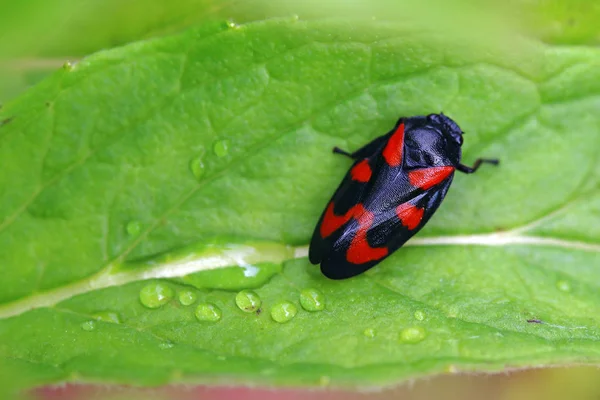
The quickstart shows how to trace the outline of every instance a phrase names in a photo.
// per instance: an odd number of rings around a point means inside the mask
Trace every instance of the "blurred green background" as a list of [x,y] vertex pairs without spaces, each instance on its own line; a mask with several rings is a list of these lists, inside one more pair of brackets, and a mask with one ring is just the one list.
[[[558,0],[454,1],[450,7],[447,1],[377,1],[335,0],[276,1],[258,0],[239,1],[227,0],[26,0],[0,0],[0,104],[9,101],[67,62],[75,62],[88,54],[134,41],[179,31],[207,20],[231,19],[239,23],[273,17],[296,15],[303,19],[348,17],[396,20],[408,18],[425,21],[435,15],[446,15],[451,19],[468,14],[471,21],[494,15],[494,22],[516,33],[549,43],[571,46],[597,46],[600,42],[600,0]],[[510,373],[498,376],[446,376],[418,382],[412,386],[383,391],[379,393],[355,394],[330,392],[312,393],[310,397],[322,399],[404,398],[419,399],[443,397],[447,399],[547,399],[600,399],[600,371],[594,368],[563,368]],[[195,398],[274,398],[293,399],[306,398],[306,393],[293,391],[267,392],[259,390],[215,389],[184,390],[172,388],[148,391],[67,386],[59,389],[40,389],[34,395],[39,398],[158,398],[190,399]],[[450,8],[453,14],[444,14]]]
[[[68,61],[75,61],[93,52],[121,45],[129,42],[179,31],[207,20],[231,19],[239,23],[273,17],[296,15],[303,19],[351,17],[396,20],[421,20],[425,22],[437,14],[451,27],[459,24],[457,19],[470,14],[469,24],[480,19],[494,16],[495,20],[517,32],[528,35],[549,43],[576,45],[597,45],[600,41],[600,2],[593,0],[519,0],[497,1],[471,0],[399,0],[306,0],[302,1],[288,0],[172,0],[168,1],[154,0],[1,0],[0,8],[0,102],[6,102]],[[479,28],[467,26],[476,35]]]

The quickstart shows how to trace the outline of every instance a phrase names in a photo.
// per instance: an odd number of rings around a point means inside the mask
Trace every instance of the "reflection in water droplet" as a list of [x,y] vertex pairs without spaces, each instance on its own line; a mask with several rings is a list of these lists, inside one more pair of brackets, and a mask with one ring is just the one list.
[[196,318],[200,321],[205,322],[215,322],[220,320],[222,316],[221,310],[215,305],[211,303],[202,303],[197,306],[195,313]]
[[257,267],[249,264],[244,265],[240,266],[244,270],[243,273],[245,277],[256,277],[260,271],[261,270]]
[[174,344],[171,342],[170,342],[166,341],[168,342],[161,342],[158,346],[159,348],[163,350],[170,349],[174,347]]
[[421,310],[418,310],[414,312],[414,318],[419,321],[423,321],[424,320],[426,316],[425,312]]
[[178,293],[178,299],[180,303],[181,304],[185,306],[188,306],[192,304],[196,301],[197,297],[196,293],[190,290],[184,290]]
[[205,172],[205,167],[201,155],[190,160],[189,165],[190,170],[195,178],[199,181],[203,176]]
[[308,288],[301,291],[300,296],[300,301],[301,305],[305,310],[310,311],[322,311],[325,307],[325,295],[316,289],[312,288]]
[[85,331],[93,331],[96,327],[96,322],[91,320],[89,321],[83,322],[81,325],[81,329],[83,329]]
[[279,323],[284,323],[289,321],[294,318],[297,313],[297,307],[292,303],[287,301],[283,301],[276,304],[271,308],[270,312],[273,320]]
[[564,280],[559,280],[561,281],[557,281],[556,286],[558,290],[565,292],[567,292],[571,290],[571,287],[569,282]]
[[368,328],[363,331],[363,335],[367,337],[372,338],[376,336],[376,332],[375,329],[371,328]]
[[139,296],[141,302],[145,307],[153,309],[158,308],[170,301],[174,297],[174,292],[172,288],[165,284],[159,282],[155,282],[148,285],[141,289]]
[[426,334],[425,329],[419,326],[415,326],[413,327],[409,327],[402,330],[400,334],[400,340],[405,343],[417,343],[421,341],[425,338]]
[[229,147],[229,141],[227,140],[220,140],[216,142],[215,142],[213,146],[213,150],[216,156],[219,157],[224,157],[228,155]]
[[100,321],[112,323],[116,323],[117,324],[121,322],[121,321],[118,314],[114,312],[110,311],[101,311],[103,312],[98,312],[93,315],[95,319]]
[[132,237],[136,237],[140,234],[141,230],[141,223],[138,221],[133,220],[135,221],[130,221],[126,226],[126,230],[128,235]]
[[262,302],[259,296],[255,292],[248,290],[243,290],[236,294],[235,300],[236,304],[242,311],[250,313],[258,310]]

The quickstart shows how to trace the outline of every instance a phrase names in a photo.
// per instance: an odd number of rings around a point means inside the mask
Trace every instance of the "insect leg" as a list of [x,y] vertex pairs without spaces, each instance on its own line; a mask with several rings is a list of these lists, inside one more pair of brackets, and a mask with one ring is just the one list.
[[336,154],[340,154],[348,157],[353,158],[353,155],[350,153],[344,150],[343,150],[336,146],[337,147],[334,147],[332,151]]
[[337,147],[333,147],[333,153],[341,154],[356,160],[357,159],[369,158],[379,151],[385,144],[388,138],[388,135],[384,135],[375,139],[361,148],[354,152],[350,153],[341,149]]
[[473,173],[479,168],[482,163],[486,163],[496,165],[500,164],[498,159],[484,159],[478,158],[475,162],[472,167],[467,166],[462,164],[458,164],[457,169],[462,172],[465,173]]

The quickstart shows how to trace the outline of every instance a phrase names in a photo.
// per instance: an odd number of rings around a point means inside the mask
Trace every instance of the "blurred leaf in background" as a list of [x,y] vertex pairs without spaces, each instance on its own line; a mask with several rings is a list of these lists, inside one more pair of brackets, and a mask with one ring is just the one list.
[[[473,10],[488,9],[482,16],[496,15],[501,23],[550,43],[563,44],[600,44],[600,2],[585,0],[555,0],[494,2],[460,1],[447,2],[430,0],[426,2],[379,0],[372,1],[312,0],[303,1],[229,0],[134,0],[127,1],[109,0],[57,0],[50,2],[42,0],[2,0],[0,17],[0,103],[14,97],[66,62],[72,62],[96,51],[163,34],[172,33],[206,20],[231,19],[239,23],[274,17],[297,15],[303,19],[318,18],[377,18],[405,23],[412,20],[424,20],[437,13],[443,16],[450,7],[451,22],[458,17],[456,10]],[[472,32],[477,32],[477,26],[472,26]],[[460,26],[459,22],[448,26]]]

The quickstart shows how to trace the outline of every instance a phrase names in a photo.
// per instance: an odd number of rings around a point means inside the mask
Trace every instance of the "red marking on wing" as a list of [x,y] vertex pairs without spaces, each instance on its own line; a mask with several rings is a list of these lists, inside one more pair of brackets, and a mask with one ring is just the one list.
[[388,249],[385,247],[375,248],[370,246],[367,239],[367,233],[373,223],[374,217],[372,213],[364,208],[360,203],[352,207],[346,214],[340,216],[334,215],[334,203],[331,202],[326,211],[320,229],[321,236],[325,238],[329,236],[352,218],[358,221],[358,229],[348,249],[346,256],[347,261],[356,264],[361,264],[382,258],[388,254]]
[[377,247],[375,248],[370,246],[367,239],[367,233],[373,223],[374,217],[372,213],[363,209],[361,214],[357,217],[359,227],[350,245],[346,255],[347,261],[354,264],[362,264],[383,258],[389,253],[387,247]]
[[420,208],[408,203],[404,203],[399,205],[396,209],[396,213],[402,225],[406,226],[409,230],[413,230],[418,227],[423,217],[424,213],[424,209]]
[[334,215],[334,203],[330,202],[328,206],[320,226],[320,233],[322,238],[326,238],[350,220],[354,215],[356,211],[356,207],[360,207],[362,210],[362,205],[360,204],[351,208],[346,214],[340,216]]
[[387,143],[383,151],[383,156],[388,165],[395,167],[400,166],[402,162],[403,151],[404,137],[404,123],[402,122],[395,131],[390,138]]
[[351,170],[351,176],[354,181],[363,182],[368,182],[372,175],[372,171],[367,159],[364,159],[353,167]]
[[409,180],[411,185],[422,189],[426,190],[442,182],[454,171],[454,167],[450,166],[443,166],[441,167],[435,167],[427,168],[411,171],[408,174]]

